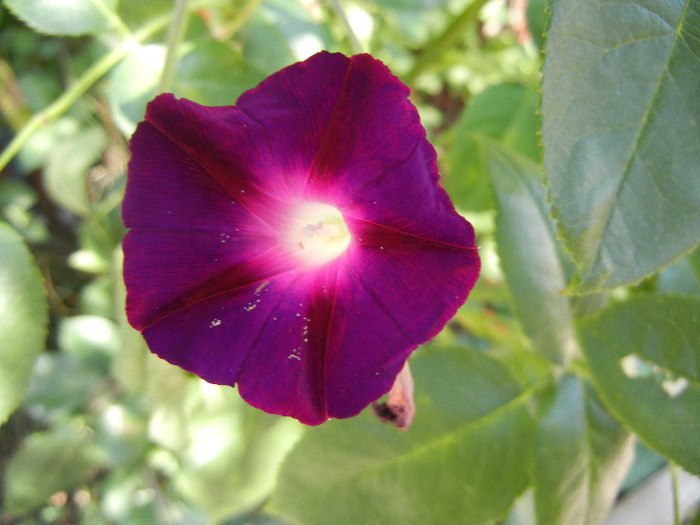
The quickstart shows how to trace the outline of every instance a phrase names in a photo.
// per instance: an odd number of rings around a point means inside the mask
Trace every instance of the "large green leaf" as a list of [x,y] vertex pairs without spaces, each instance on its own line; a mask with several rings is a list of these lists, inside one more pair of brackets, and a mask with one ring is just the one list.
[[551,188],[551,198],[563,240],[580,269],[574,290],[586,292],[637,282],[695,246],[700,238],[700,140],[698,129],[700,114],[700,4],[696,0],[660,2],[619,0],[603,3],[592,0],[553,0],[542,89],[544,164]]
[[538,525],[594,525],[603,522],[618,493],[619,488],[631,463],[634,451],[634,442],[631,434],[622,428],[601,406],[593,393],[586,389],[576,376],[565,376],[556,389],[545,399],[535,435],[535,453],[533,459],[533,483],[535,487],[535,504]]
[[44,347],[48,317],[48,311],[42,277],[28,249],[17,232],[4,223],[0,223],[0,425],[4,422],[12,411],[18,406],[28,386],[32,366],[36,357]]
[[109,29],[112,24],[110,19],[112,11],[116,5],[116,0],[3,0],[6,7],[33,29],[44,33],[60,35],[79,35],[89,33],[96,33]]
[[500,259],[514,300],[516,313],[536,350],[553,362],[564,365],[579,351],[573,321],[570,299],[562,294],[565,284],[565,271],[554,238],[554,225],[549,216],[549,207],[546,203],[546,190],[541,184],[542,174],[538,165],[527,158],[482,138],[479,142],[480,156],[483,160],[485,170],[490,177],[497,208],[496,235]]
[[592,374],[593,382],[607,406],[633,431],[652,448],[675,461],[690,472],[700,475],[700,299],[694,296],[649,295],[636,298],[608,309],[582,323],[581,332],[584,349]]
[[520,390],[501,365],[475,350],[455,347],[429,351],[412,361],[417,391],[416,402],[417,414],[412,427],[403,433],[388,425],[379,423],[369,410],[355,418],[330,422],[307,432],[284,464],[272,503],[272,509],[300,523],[329,525],[353,523],[372,524],[401,523],[481,524],[490,523],[504,515],[514,500],[527,486],[527,452],[531,445],[532,423],[526,407],[527,395],[517,397]]

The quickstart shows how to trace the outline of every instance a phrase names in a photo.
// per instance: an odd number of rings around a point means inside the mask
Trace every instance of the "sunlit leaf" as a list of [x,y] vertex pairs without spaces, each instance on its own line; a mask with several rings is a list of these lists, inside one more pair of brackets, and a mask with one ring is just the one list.
[[28,25],[37,31],[50,34],[63,35],[79,35],[89,33],[96,33],[109,29],[112,24],[108,13],[116,7],[116,0],[4,0],[5,6]]
[[541,185],[542,176],[540,168],[533,161],[483,139],[480,143],[480,150],[485,166],[485,170],[490,176],[497,209],[496,234],[499,255],[515,304],[517,315],[536,350],[555,363],[564,364],[579,352],[573,321],[570,299],[562,294],[565,284],[565,270],[555,242],[554,225],[549,216],[549,207],[546,201],[546,189]]
[[533,484],[535,488],[535,504],[538,525],[595,525],[603,522],[618,493],[621,484],[633,458],[634,442],[631,434],[622,428],[601,406],[592,392],[588,391],[575,376],[566,376],[551,395],[545,399],[535,435],[535,452],[533,460]]
[[110,73],[110,80],[112,87],[108,93],[110,107],[113,113],[115,122],[121,131],[128,137],[132,134],[138,122],[143,119],[146,105],[156,94],[157,87],[165,61],[165,46],[154,44],[136,46]]
[[29,383],[32,365],[36,357],[44,347],[48,317],[48,311],[42,277],[27,247],[17,232],[4,223],[0,223],[0,425],[4,422],[10,414],[20,403]]
[[687,296],[659,295],[646,295],[614,306],[583,322],[581,329],[582,341],[594,384],[609,409],[650,447],[675,461],[689,472],[700,474],[700,329],[700,298]]
[[55,203],[80,216],[85,216],[89,214],[91,209],[91,200],[88,188],[88,175],[90,170],[99,160],[108,144],[105,132],[99,127],[93,126],[79,132],[56,145],[49,156],[44,172],[43,182],[45,190]]
[[530,418],[523,399],[518,397],[519,388],[500,365],[476,350],[456,347],[429,351],[412,362],[417,391],[417,415],[411,428],[403,433],[388,425],[380,424],[369,410],[354,419],[333,421],[307,432],[283,466],[277,490],[272,502],[272,510],[301,523],[309,524],[458,523],[490,523],[505,514],[513,501],[527,486],[527,464],[532,430]]
[[117,327],[111,320],[94,315],[82,315],[66,318],[60,323],[58,333],[58,347],[68,354],[75,355],[85,362],[90,364],[96,369],[107,373],[111,357],[119,351],[120,343]]
[[279,466],[290,447],[298,438],[303,427],[295,420],[267,414],[246,405],[235,390],[229,387],[212,385],[200,380],[188,377],[179,369],[159,360],[159,365],[151,368],[151,385],[154,400],[150,428],[151,439],[172,452],[178,458],[179,468],[173,475],[175,485],[184,498],[203,510],[214,524],[238,513],[250,511],[262,504],[272,491]]
[[334,51],[336,46],[326,27],[315,23],[308,12],[300,3],[283,0],[273,0],[261,4],[251,17],[249,27],[243,32],[245,44],[243,50],[244,57],[249,65],[267,74],[271,73],[298,60],[302,60],[323,49]]
[[646,2],[596,2],[592,0],[556,0],[552,4],[542,91],[544,165],[551,188],[551,197],[563,240],[580,269],[573,287],[577,292],[588,292],[636,282],[690,250],[700,238],[700,140],[696,125],[700,120],[700,86],[696,72],[700,66],[700,4],[694,1]]

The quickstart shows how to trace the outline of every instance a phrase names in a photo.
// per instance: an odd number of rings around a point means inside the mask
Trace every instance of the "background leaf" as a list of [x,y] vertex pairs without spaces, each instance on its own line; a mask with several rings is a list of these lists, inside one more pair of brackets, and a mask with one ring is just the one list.
[[541,183],[542,177],[541,170],[533,161],[484,140],[480,144],[481,157],[490,176],[497,208],[496,233],[499,255],[515,304],[516,313],[535,349],[554,363],[564,365],[580,351],[573,325],[572,311],[569,298],[562,294],[565,284],[565,270],[554,237],[554,225],[549,218],[549,207],[546,203],[546,190]]
[[536,132],[540,123],[536,113],[539,97],[535,90],[516,83],[504,83],[486,89],[471,101],[452,131],[452,143],[442,160],[444,164],[445,178],[441,180],[459,208],[473,210],[484,210],[492,207],[488,177],[478,150],[477,139],[481,137],[491,139],[535,162],[539,162],[540,154]]
[[107,13],[116,6],[116,0],[4,0],[4,4],[20,19],[37,31],[50,34],[63,35],[79,35],[103,31],[110,28],[111,24]]
[[632,435],[607,414],[592,392],[576,376],[565,376],[557,387],[543,403],[535,435],[535,453],[533,459],[533,480],[537,521],[537,525],[595,525],[603,522],[618,492],[619,488],[632,461],[634,450]]
[[101,129],[95,126],[83,130],[56,145],[49,157],[44,172],[43,182],[47,192],[54,202],[81,216],[89,216],[91,209],[91,200],[88,188],[88,176],[90,168],[97,163],[108,144],[106,135]]
[[262,504],[272,491],[280,464],[288,451],[301,435],[302,426],[293,419],[276,417],[257,410],[244,403],[234,388],[212,385],[196,378],[188,377],[182,370],[151,356],[150,382],[153,403],[149,434],[152,441],[171,451],[178,460],[179,469],[172,479],[178,490],[187,500],[195,503],[215,523],[242,512],[248,512]]
[[551,197],[563,240],[580,270],[575,289],[582,293],[637,282],[692,248],[700,240],[700,143],[696,125],[700,119],[700,76],[690,73],[700,67],[700,4],[694,1],[648,2],[620,1],[601,3],[590,0],[557,0],[552,3],[542,87],[544,165],[551,188]]
[[454,347],[430,350],[413,361],[412,367],[417,389],[417,415],[409,432],[401,433],[391,426],[379,423],[369,409],[355,419],[332,421],[308,431],[284,464],[271,509],[304,524],[389,523],[488,523],[504,515],[513,501],[527,486],[527,454],[531,433],[531,421],[523,399],[517,397],[520,389],[501,365],[474,349]]
[[265,75],[245,62],[239,54],[234,52],[227,43],[215,41],[204,41],[185,53],[178,63],[175,75],[173,91],[176,96],[188,98],[204,105],[219,106],[234,105],[238,97],[245,91],[254,87],[264,79]]
[[655,295],[645,295],[614,306],[581,323],[582,342],[593,377],[593,382],[605,403],[615,415],[652,448],[675,461],[689,472],[700,475],[700,329],[700,298],[694,297]]
[[32,365],[36,357],[44,347],[48,317],[48,306],[46,302],[42,277],[29,251],[19,235],[9,226],[0,222],[0,425],[4,422],[12,411],[19,405],[28,386]]
[[62,490],[70,490],[80,483],[86,481],[95,471],[102,461],[99,451],[94,444],[92,431],[76,421],[55,426],[50,431],[34,433],[25,440],[7,467],[5,491],[6,510],[11,514],[18,514],[29,511],[42,504],[53,494]]

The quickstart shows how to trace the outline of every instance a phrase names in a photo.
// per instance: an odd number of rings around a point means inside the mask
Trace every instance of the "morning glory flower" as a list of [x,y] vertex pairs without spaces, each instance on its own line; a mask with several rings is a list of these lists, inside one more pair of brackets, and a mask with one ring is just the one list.
[[290,416],[310,425],[355,415],[389,390],[413,350],[436,335],[466,299],[478,276],[479,262],[472,226],[457,213],[439,184],[435,151],[426,138],[416,110],[407,98],[409,90],[382,63],[368,55],[347,56],[323,52],[280,71],[240,97],[234,107],[207,107],[163,93],[150,102],[133,138],[122,217],[129,231],[123,245],[128,320],[142,333],[152,352],[213,384],[236,385],[245,401],[268,412]]

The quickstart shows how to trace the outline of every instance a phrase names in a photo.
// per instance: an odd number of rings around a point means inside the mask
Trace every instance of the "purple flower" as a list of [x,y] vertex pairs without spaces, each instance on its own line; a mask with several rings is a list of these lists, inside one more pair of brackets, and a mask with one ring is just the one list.
[[152,352],[210,382],[237,386],[243,399],[268,412],[295,417],[307,425],[352,416],[388,391],[412,350],[438,333],[467,297],[479,273],[479,260],[471,226],[455,210],[438,181],[435,151],[427,140],[414,106],[407,100],[408,90],[382,63],[367,55],[347,56],[323,52],[278,72],[240,97],[235,107],[206,107],[164,93],[151,102],[133,137],[123,215],[128,231],[124,244],[128,320],[144,336]]

